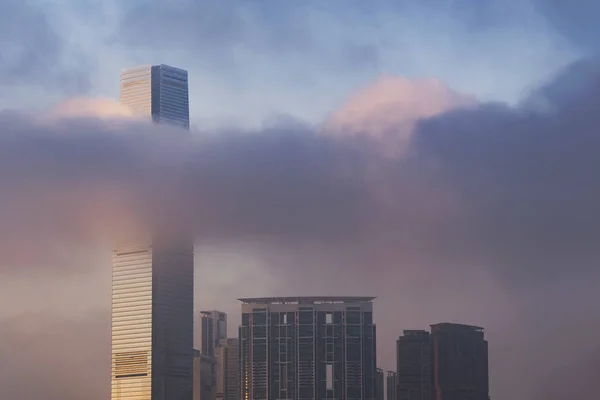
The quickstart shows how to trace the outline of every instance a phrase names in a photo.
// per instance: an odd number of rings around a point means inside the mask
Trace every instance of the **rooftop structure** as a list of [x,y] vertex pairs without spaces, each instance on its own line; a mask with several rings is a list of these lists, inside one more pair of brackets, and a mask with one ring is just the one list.
[[350,297],[336,296],[314,296],[312,297],[275,297],[253,298],[240,298],[238,300],[245,304],[308,304],[306,305],[315,304],[334,304],[357,303],[363,303],[370,302],[377,297],[355,296]]

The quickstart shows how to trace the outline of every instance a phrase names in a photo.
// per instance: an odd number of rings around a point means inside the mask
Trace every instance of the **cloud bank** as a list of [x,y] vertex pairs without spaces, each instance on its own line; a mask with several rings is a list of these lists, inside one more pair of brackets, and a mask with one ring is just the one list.
[[401,77],[384,76],[351,97],[343,106],[332,114],[324,128],[327,134],[351,136],[360,135],[375,138],[389,145],[393,144],[399,146],[398,151],[404,152],[409,143],[417,121],[438,115],[451,110],[476,105],[475,99],[452,91],[445,84],[435,79],[427,79],[411,80]]
[[[341,109],[346,136],[284,119],[255,131],[188,132],[114,116],[99,118],[88,115],[91,108],[66,106],[51,121],[24,113],[0,113],[0,190],[4,193],[0,202],[1,274],[7,276],[59,267],[64,245],[108,246],[111,238],[126,231],[171,223],[193,230],[198,240],[251,245],[267,260],[263,271],[279,283],[294,282],[294,287],[329,294],[360,290],[379,295],[380,343],[390,345],[400,330],[448,319],[486,326],[490,335],[493,395],[500,397],[513,393],[517,399],[555,399],[545,389],[564,368],[585,368],[598,341],[593,333],[599,325],[593,305],[600,299],[592,283],[598,281],[596,244],[600,238],[600,181],[598,170],[600,82],[592,77],[569,103],[555,100],[551,85],[536,93],[554,106],[543,110],[484,103],[453,109],[454,97],[445,89],[420,97],[400,95],[408,104],[411,133],[407,136],[404,116],[394,102],[370,103],[371,90],[350,101],[373,113],[364,117]],[[405,150],[392,156],[381,149],[379,126],[392,147],[397,139]],[[573,377],[573,387],[589,393],[589,382]],[[381,362],[392,369],[392,351],[381,351]],[[1,385],[7,396],[18,393],[27,398],[30,393]],[[583,327],[574,341],[568,338],[574,324]],[[403,81],[401,87],[417,90],[421,86]],[[545,340],[540,331],[552,332]],[[547,347],[561,350],[550,355]]]

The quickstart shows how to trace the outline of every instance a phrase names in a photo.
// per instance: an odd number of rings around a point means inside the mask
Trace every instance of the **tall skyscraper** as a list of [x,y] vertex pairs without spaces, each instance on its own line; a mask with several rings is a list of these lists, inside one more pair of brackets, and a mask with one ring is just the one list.
[[237,338],[230,338],[215,349],[215,357],[217,361],[217,392],[216,394],[217,400],[240,400],[239,387],[240,383],[239,368],[239,342]]
[[385,386],[384,373],[383,369],[377,368],[376,371],[376,382],[375,399],[378,400],[384,400],[384,388]]
[[[193,376],[193,305],[194,289],[193,244],[189,237],[163,236],[164,232],[151,232],[147,241],[135,239],[131,242],[119,244],[113,254],[112,283],[112,349],[111,400],[188,400],[192,398]],[[151,117],[154,122],[189,127],[188,85],[186,71],[164,65],[131,68],[122,72],[120,101],[136,114]]]
[[397,395],[398,376],[396,372],[390,371],[387,372],[386,383],[386,399],[389,400],[398,400]]
[[242,324],[240,328],[241,399],[249,400],[280,399],[305,400],[333,399],[356,400],[375,400],[376,350],[376,327],[373,321],[372,297],[280,297],[276,298],[256,298],[242,299]]
[[202,354],[215,357],[215,349],[220,345],[225,345],[227,338],[227,313],[214,310],[212,311],[201,311],[199,315],[200,317],[198,325],[198,337],[197,341],[201,350]]
[[433,361],[434,400],[489,400],[488,351],[488,344],[484,337],[483,328],[465,325],[448,323],[442,323],[431,326]]
[[398,400],[432,400],[432,356],[429,332],[422,330],[405,330],[402,335],[397,339],[397,364]]
[[135,115],[151,117],[154,122],[167,124],[189,128],[189,109],[188,76],[187,71],[166,65],[155,65],[132,68],[122,71],[120,86],[120,103],[128,107]]

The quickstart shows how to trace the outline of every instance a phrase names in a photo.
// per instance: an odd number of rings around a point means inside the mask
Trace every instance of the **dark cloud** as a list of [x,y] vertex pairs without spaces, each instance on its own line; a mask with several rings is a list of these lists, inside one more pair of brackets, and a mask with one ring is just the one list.
[[[583,94],[568,103],[558,103],[555,97],[559,85],[564,86],[564,75],[555,87],[548,87],[543,92],[551,94],[548,98],[555,106],[555,112],[541,113],[510,109],[501,105],[482,106],[475,110],[455,112],[423,122],[415,139],[415,151],[434,159],[438,166],[438,174],[461,193],[461,204],[471,215],[470,234],[466,235],[465,246],[477,248],[483,255],[499,265],[497,270],[511,272],[513,278],[557,279],[559,276],[593,272],[596,261],[595,243],[600,239],[598,224],[600,216],[600,178],[594,171],[599,167],[594,151],[600,144],[597,128],[600,122],[595,111],[600,107],[600,81],[596,78],[588,81]],[[569,269],[564,268],[564,264],[571,264]]]
[[32,122],[28,116],[5,113],[0,115],[0,122],[5,128],[0,147],[0,186],[5,195],[0,206],[9,243],[2,253],[18,255],[21,250],[29,261],[31,251],[14,243],[28,237],[49,244],[55,240],[88,240],[107,238],[126,228],[132,217],[143,225],[186,222],[203,238],[234,239],[270,236],[283,241],[349,238],[361,231],[364,208],[371,201],[366,172],[369,150],[360,150],[352,143],[334,140],[301,127],[276,125],[261,132],[228,132],[191,138],[178,131],[136,123],[109,124],[87,119],[52,122]]
[[0,85],[4,90],[19,85],[29,85],[38,86],[46,90],[58,91],[64,94],[81,93],[87,91],[90,86],[87,65],[80,65],[76,67],[65,64],[64,56],[73,56],[79,58],[80,62],[86,61],[76,49],[70,48],[56,30],[52,21],[42,6],[27,0],[7,0],[2,2],[0,16],[0,46],[3,50],[0,54]]
[[551,83],[533,91],[525,100],[523,105],[526,109],[529,106],[538,107],[543,110],[554,110],[558,107],[564,107],[588,93],[590,82],[594,82],[600,79],[600,59],[596,58],[590,58],[575,62],[569,65],[552,78]]
[[[595,337],[600,316],[594,308],[600,297],[594,284],[599,279],[597,247],[600,210],[599,135],[600,82],[593,73],[566,103],[553,85],[537,91],[553,106],[540,111],[491,103],[449,112],[419,122],[406,152],[397,156],[382,150],[392,145],[390,136],[332,136],[288,118],[276,119],[255,132],[194,133],[190,138],[181,131],[121,120],[77,119],[50,119],[3,113],[0,117],[3,133],[0,137],[0,218],[0,256],[11,261],[0,270],[8,276],[19,272],[10,266],[20,263],[33,269],[31,245],[47,259],[54,257],[53,248],[58,243],[94,244],[135,223],[175,221],[193,229],[198,239],[227,243],[251,243],[266,261],[266,273],[279,283],[272,294],[378,294],[377,308],[382,365],[393,368],[393,352],[388,350],[400,329],[423,328],[429,323],[452,320],[486,326],[490,340],[493,396],[523,400],[546,394],[546,388],[566,367],[583,368],[597,362],[593,352],[600,344]],[[568,382],[592,392],[593,388],[586,376],[574,374]],[[0,385],[10,399],[17,388]],[[569,86],[566,74],[555,85]],[[557,390],[544,400],[561,399]]]

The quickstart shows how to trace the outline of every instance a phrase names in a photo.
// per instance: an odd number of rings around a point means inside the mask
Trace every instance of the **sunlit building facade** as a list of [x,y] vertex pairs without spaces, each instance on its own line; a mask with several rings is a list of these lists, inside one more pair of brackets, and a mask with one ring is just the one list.
[[279,297],[242,299],[242,324],[239,331],[240,347],[240,384],[241,398],[245,400],[262,400],[273,399],[306,400],[334,399],[339,400],[375,400],[376,394],[376,327],[373,321],[372,297]]
[[129,69],[122,71],[120,83],[120,103],[128,107],[134,115],[151,117],[155,123],[164,123],[189,128],[189,108],[188,75],[185,70],[165,65],[156,65],[152,66],[143,66]]
[[[173,236],[159,238],[161,232],[153,232],[152,239],[144,241],[140,240],[118,244],[113,252],[111,317],[112,337],[111,400],[191,400],[193,392],[193,322],[194,274],[193,243],[188,236],[177,237]],[[122,72],[120,101],[137,115],[151,117],[154,122],[189,128],[189,117],[187,71],[163,65],[131,68]]]

